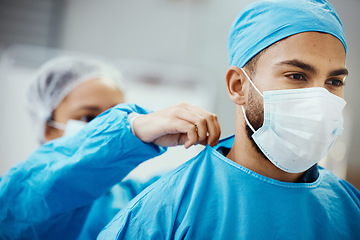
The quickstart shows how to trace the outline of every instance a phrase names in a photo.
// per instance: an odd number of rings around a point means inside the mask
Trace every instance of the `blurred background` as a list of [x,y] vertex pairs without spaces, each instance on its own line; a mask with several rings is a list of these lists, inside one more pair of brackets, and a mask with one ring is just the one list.
[[[127,100],[155,110],[183,101],[202,107],[217,114],[221,124],[223,138],[234,133],[234,105],[227,96],[224,78],[228,65],[226,44],[229,27],[236,16],[247,4],[254,2],[249,0],[108,0],[0,0],[0,176],[17,163],[26,159],[28,155],[38,147],[26,108],[25,92],[35,70],[47,60],[59,55],[79,55],[93,57],[111,62],[124,74]],[[348,103],[345,112],[345,129],[343,134],[327,157],[320,163],[339,176],[349,181],[360,190],[360,128],[356,125],[360,118],[360,80],[360,45],[360,0],[328,0],[334,5],[344,25],[348,48],[347,66],[350,72],[345,89],[345,95]],[[177,146],[161,157],[145,163],[130,175],[145,179],[156,173],[172,169],[200,151],[202,147],[194,147],[187,151]]]

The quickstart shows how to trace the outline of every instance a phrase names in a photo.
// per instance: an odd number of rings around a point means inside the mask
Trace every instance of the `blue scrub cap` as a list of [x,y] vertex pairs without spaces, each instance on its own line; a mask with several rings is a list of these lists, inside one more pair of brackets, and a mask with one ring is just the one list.
[[264,49],[276,42],[282,39],[295,34],[303,32],[316,31],[331,34],[340,40],[344,46],[346,53],[347,48],[342,24],[332,5],[325,0],[262,0],[254,3],[245,8],[238,16],[231,27],[228,40],[228,53],[230,66],[242,67],[253,57]]

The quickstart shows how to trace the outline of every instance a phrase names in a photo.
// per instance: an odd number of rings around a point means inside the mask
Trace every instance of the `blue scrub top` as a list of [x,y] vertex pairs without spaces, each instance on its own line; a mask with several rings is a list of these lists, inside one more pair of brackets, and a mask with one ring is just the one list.
[[127,118],[128,114],[135,111],[142,114],[149,112],[135,105],[121,104],[97,117],[75,136],[59,138],[42,146],[25,161],[12,168],[7,174],[0,179],[0,239],[95,239],[99,232],[114,216],[131,199],[157,178],[145,183],[134,181],[121,182],[128,173],[141,163],[164,152],[165,148],[143,142],[132,134]]
[[278,181],[258,174],[228,159],[217,151],[220,147],[232,148],[233,137],[223,140],[215,149],[208,146],[197,156],[170,173],[164,176],[133,199],[127,207],[120,211],[100,234],[98,239],[247,239],[360,239],[360,193],[351,184],[337,177],[329,171],[319,167],[317,178],[311,183],[292,183]]

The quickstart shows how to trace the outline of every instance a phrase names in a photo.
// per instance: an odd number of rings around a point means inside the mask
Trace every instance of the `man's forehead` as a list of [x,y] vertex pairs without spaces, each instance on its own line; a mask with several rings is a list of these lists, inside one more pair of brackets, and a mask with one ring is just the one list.
[[[262,61],[268,64],[272,63],[274,65],[280,65],[279,63],[303,62],[309,65],[315,61],[314,65],[318,64],[315,62],[327,61],[332,63],[336,67],[345,67],[346,55],[345,50],[341,42],[335,37],[327,33],[311,32],[305,32],[294,35],[288,37],[279,41],[265,49],[259,58],[260,63]],[[298,59],[297,61],[293,61],[294,59]]]

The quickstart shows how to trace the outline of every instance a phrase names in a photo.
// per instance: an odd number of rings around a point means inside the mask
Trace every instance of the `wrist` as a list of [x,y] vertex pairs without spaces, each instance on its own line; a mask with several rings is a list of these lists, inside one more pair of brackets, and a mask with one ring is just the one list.
[[136,136],[134,128],[134,123],[135,119],[136,119],[144,115],[145,114],[140,114],[136,112],[133,112],[129,114],[128,117],[128,121],[130,125],[130,129],[132,133]]

